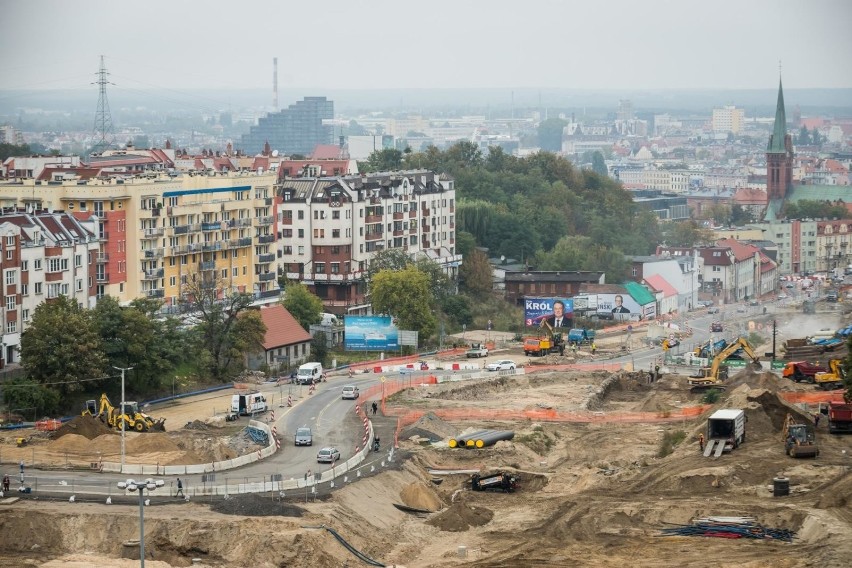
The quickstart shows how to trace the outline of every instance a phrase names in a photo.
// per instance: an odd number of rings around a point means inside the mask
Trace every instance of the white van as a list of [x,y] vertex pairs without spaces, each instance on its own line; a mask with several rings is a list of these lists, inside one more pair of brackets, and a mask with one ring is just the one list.
[[295,381],[298,384],[315,384],[325,379],[321,363],[317,362],[305,363],[299,367]]
[[244,394],[236,394],[232,396],[231,412],[241,416],[249,416],[256,413],[268,411],[268,406],[265,397],[259,392]]

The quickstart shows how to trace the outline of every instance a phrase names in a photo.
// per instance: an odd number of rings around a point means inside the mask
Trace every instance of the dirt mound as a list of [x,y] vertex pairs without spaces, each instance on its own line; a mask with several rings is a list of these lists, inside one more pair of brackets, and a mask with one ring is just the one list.
[[301,517],[305,510],[297,506],[263,494],[243,494],[215,500],[210,505],[211,510],[223,514],[249,516],[274,516]]
[[422,510],[434,512],[440,510],[443,505],[442,501],[432,489],[420,483],[411,483],[400,492],[400,497],[404,504],[410,507]]
[[78,416],[67,422],[49,436],[54,440],[58,439],[68,434],[75,434],[90,440],[94,439],[102,435],[111,433],[116,434],[117,432],[113,430],[106,424],[102,422],[98,419],[90,416]]
[[413,424],[402,431],[400,435],[400,439],[408,439],[415,435],[433,440],[441,440],[453,436],[457,430],[452,425],[430,412],[423,416]]
[[196,430],[203,431],[207,431],[211,429],[210,425],[200,420],[195,420],[187,423],[184,427],[184,429]]
[[494,515],[492,510],[482,507],[474,506],[470,506],[462,502],[458,502],[425,522],[430,525],[447,532],[462,532],[467,530],[471,527],[476,527],[484,525],[491,521]]
[[768,371],[760,372],[746,367],[734,375],[726,384],[728,389],[735,388],[741,385],[747,385],[751,388],[756,389],[766,389],[774,391],[778,391],[783,384],[776,374]]
[[133,438],[128,437],[127,444],[127,449],[128,453],[142,454],[160,452],[166,452],[179,451],[182,449],[179,444],[172,440],[169,434],[164,433],[148,432],[150,433],[136,434]]

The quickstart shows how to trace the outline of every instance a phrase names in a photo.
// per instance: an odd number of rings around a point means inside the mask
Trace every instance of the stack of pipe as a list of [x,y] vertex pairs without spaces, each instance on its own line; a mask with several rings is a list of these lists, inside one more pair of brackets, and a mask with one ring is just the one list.
[[449,440],[449,448],[456,448],[461,447],[468,448],[481,448],[490,446],[501,440],[511,440],[514,436],[514,431],[494,430],[483,430],[456,437]]

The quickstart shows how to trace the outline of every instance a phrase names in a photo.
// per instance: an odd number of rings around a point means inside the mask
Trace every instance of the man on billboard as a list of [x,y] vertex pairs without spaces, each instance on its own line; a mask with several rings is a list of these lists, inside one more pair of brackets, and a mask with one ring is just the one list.
[[571,323],[569,318],[565,316],[565,303],[561,300],[555,300],[553,303],[553,315],[548,317],[547,318],[547,322],[554,328],[570,327]]
[[619,294],[614,296],[614,308],[610,311],[614,314],[629,314],[631,313],[629,309],[623,305],[623,296]]

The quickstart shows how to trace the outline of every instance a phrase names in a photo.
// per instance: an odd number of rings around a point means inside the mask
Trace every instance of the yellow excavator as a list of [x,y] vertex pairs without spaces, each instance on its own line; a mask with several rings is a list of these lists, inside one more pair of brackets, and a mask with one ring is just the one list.
[[99,403],[95,400],[88,400],[81,416],[91,416],[100,420],[116,430],[133,430],[137,432],[146,432],[154,430],[163,431],[165,419],[154,419],[139,410],[138,402],[125,401],[122,409],[117,408],[112,405],[106,393],[101,395]]
[[757,370],[761,369],[759,359],[750,343],[745,338],[741,337],[727,345],[727,346],[714,357],[711,366],[699,368],[696,374],[692,375],[688,378],[688,384],[695,389],[716,388],[725,388],[721,383],[727,379],[727,366],[722,364],[735,353],[741,349],[751,359],[753,368]]
[[826,390],[838,389],[843,387],[844,379],[844,372],[842,368],[842,361],[839,359],[831,359],[828,364],[829,372],[817,372],[814,376],[814,382],[817,387]]
[[815,442],[813,435],[809,433],[806,424],[795,423],[792,415],[788,413],[783,428],[783,437],[785,445],[785,453],[789,456],[796,458],[809,457],[817,457],[819,454],[819,449]]

